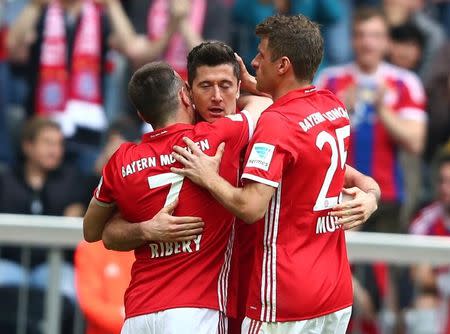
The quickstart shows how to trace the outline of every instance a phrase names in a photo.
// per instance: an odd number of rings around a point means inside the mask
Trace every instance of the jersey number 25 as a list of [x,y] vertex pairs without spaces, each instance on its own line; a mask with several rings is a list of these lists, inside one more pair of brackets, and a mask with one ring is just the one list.
[[[321,188],[315,204],[313,210],[316,211],[326,210],[338,204],[339,196],[327,197],[328,192],[335,173],[338,167],[344,170],[347,156],[347,152],[345,149],[344,139],[350,135],[350,124],[335,130],[336,135],[336,139],[329,133],[325,131],[321,131],[316,138],[316,145],[321,151],[326,143],[329,145],[331,149],[330,165],[328,168]],[[340,165],[338,166],[338,160],[340,160]]]

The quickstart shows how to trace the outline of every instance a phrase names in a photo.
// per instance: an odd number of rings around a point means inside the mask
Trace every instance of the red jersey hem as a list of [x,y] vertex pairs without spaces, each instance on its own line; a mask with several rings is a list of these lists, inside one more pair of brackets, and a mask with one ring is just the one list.
[[[314,319],[312,318],[316,318],[330,314],[338,311],[344,309],[353,305],[353,301],[351,303],[340,306],[331,310],[326,311],[321,313],[318,313],[314,315],[310,315],[302,317],[290,318],[282,318],[277,316],[276,318],[276,322],[277,322],[300,321]],[[246,317],[250,318],[251,319],[263,322],[267,322],[268,321],[263,321],[258,317],[254,317],[246,313]]]
[[[177,308],[205,308],[220,311],[218,307],[219,306],[214,306],[202,304],[179,304],[181,305],[176,305],[172,306],[162,307],[151,309],[146,310],[141,312],[135,312],[130,314],[126,314],[125,320],[129,318],[131,318],[143,315],[150,314],[167,310]],[[227,312],[223,312],[224,314]]]

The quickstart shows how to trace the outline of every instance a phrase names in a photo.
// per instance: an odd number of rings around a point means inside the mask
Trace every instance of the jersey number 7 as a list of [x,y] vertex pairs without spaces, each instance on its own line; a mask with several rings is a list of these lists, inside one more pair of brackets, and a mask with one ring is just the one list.
[[155,189],[155,188],[171,184],[171,186],[165,202],[164,207],[170,204],[177,199],[181,190],[183,184],[184,176],[169,172],[170,173],[165,173],[149,177],[148,178],[148,182],[150,189]]
[[330,165],[327,171],[321,188],[315,204],[313,210],[316,211],[326,210],[338,204],[339,196],[331,197],[327,197],[327,194],[335,173],[338,167],[338,156],[340,161],[340,168],[344,169],[348,152],[345,149],[344,139],[350,135],[350,124],[335,130],[336,135],[336,139],[329,133],[325,131],[321,131],[316,138],[316,145],[321,151],[326,143],[329,145],[331,149]]

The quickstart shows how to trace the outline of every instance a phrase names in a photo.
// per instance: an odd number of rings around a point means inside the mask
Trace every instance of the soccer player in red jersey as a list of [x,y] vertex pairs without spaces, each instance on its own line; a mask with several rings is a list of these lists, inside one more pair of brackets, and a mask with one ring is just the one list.
[[243,147],[247,144],[253,130],[253,121],[247,112],[222,118],[211,124],[204,122],[193,125],[196,117],[184,83],[171,67],[162,63],[151,63],[138,70],[133,76],[129,85],[130,98],[143,119],[152,125],[155,131],[144,135],[141,144],[126,143],[119,148],[104,168],[102,179],[95,192],[84,221],[85,225],[96,225],[117,208],[123,218],[131,222],[141,222],[157,215],[160,209],[179,198],[176,214],[186,216],[201,217],[206,227],[191,240],[176,242],[149,242],[136,249],[130,285],[125,295],[126,319],[122,333],[225,333],[226,325],[223,314],[227,299],[227,278],[231,256],[233,216],[206,192],[183,177],[170,172],[169,167],[178,165],[171,155],[173,146],[182,144],[181,139],[186,136],[191,137],[202,151],[214,152],[222,141],[226,143],[224,163],[220,169],[221,175],[233,184],[237,185],[238,179],[239,158]]
[[[175,147],[175,158],[184,165],[185,169],[171,168],[172,171],[188,177],[206,189],[237,217],[249,223],[262,220],[257,226],[255,256],[245,319],[242,328],[242,333],[301,333],[313,330],[322,333],[345,333],[351,312],[352,298],[351,275],[346,253],[345,236],[340,222],[350,223],[345,217],[339,222],[332,210],[341,200],[343,187],[348,186],[347,170],[355,171],[345,164],[350,130],[348,115],[344,105],[330,92],[317,90],[310,84],[323,55],[323,43],[318,26],[303,16],[273,16],[257,26],[256,33],[262,37],[258,54],[252,63],[256,70],[257,89],[273,96],[274,104],[261,115],[246,155],[246,162],[242,179],[245,183],[242,188],[236,188],[217,174],[215,168],[220,154],[210,157],[198,150],[189,139],[184,139],[193,153]],[[372,197],[375,204],[381,192],[376,185],[364,194]],[[355,210],[350,208],[343,215],[353,215]]]

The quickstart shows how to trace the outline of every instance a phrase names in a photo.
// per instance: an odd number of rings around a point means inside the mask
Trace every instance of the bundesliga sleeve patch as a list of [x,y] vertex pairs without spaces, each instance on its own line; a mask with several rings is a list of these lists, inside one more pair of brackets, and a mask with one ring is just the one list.
[[261,169],[265,171],[268,171],[271,162],[275,147],[272,145],[264,143],[255,143],[252,148],[252,150],[249,156],[246,167],[253,167]]

